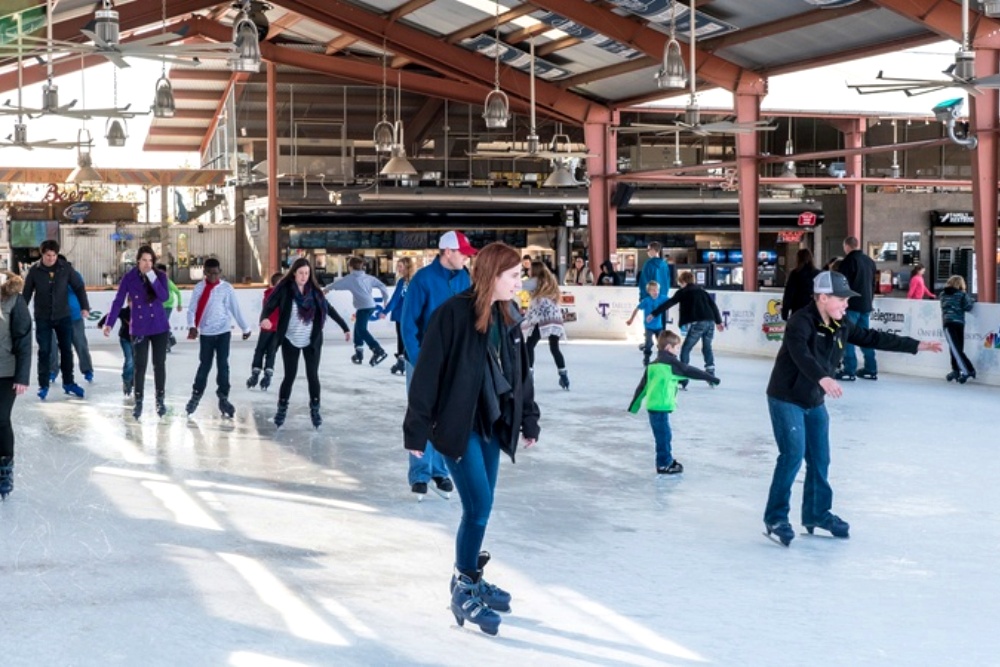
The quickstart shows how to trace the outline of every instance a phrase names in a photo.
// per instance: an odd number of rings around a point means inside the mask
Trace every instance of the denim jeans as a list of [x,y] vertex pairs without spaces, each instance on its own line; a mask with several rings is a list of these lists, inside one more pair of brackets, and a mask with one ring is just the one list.
[[[78,360],[81,373],[85,374],[89,372],[93,373],[93,365],[86,336],[85,321],[82,319],[72,321],[72,345]],[[53,369],[60,366],[60,362],[58,354],[58,345],[55,332],[53,330],[53,343],[50,356],[49,368]]]
[[478,569],[478,555],[481,549],[492,508],[498,473],[500,451],[499,442],[494,438],[486,440],[474,432],[470,437],[465,455],[458,460],[443,456],[461,500],[463,512],[456,538],[456,569],[464,573],[475,573]]
[[134,380],[134,373],[135,369],[133,349],[132,344],[130,339],[118,337],[123,354],[122,378],[123,382],[131,387]]
[[372,352],[377,353],[384,352],[381,346],[368,330],[369,322],[371,316],[375,309],[360,309],[356,311],[354,331],[354,345],[356,350],[361,350],[366,344]]
[[650,425],[654,436],[656,456],[656,468],[668,467],[673,461],[671,445],[672,439],[672,433],[669,420],[670,413],[666,411],[659,411],[649,410],[648,413]]
[[653,354],[653,352],[656,348],[656,342],[659,335],[662,331],[662,329],[650,329],[646,328],[644,331],[644,335],[643,354],[645,362],[648,362]]
[[680,358],[681,362],[688,364],[690,359],[690,355],[692,350],[699,340],[702,341],[702,351],[704,359],[704,364],[706,368],[714,368],[714,356],[712,348],[712,342],[714,337],[715,327],[715,323],[711,320],[704,320],[691,323],[688,328],[687,334],[681,349]]
[[[844,352],[843,369],[846,374],[855,375],[857,371],[857,359],[854,345],[845,342]],[[871,348],[861,348],[864,362],[863,370],[870,373],[877,373],[877,366],[875,354],[875,350]],[[868,328],[870,322],[869,313],[864,313],[848,310],[845,317],[854,324],[861,327]]]
[[801,520],[804,525],[814,525],[823,519],[831,510],[833,495],[828,480],[828,470],[830,461],[829,440],[829,417],[825,405],[807,409],[792,403],[768,397],[768,404],[774,435],[778,446],[779,454],[773,476],[764,517],[765,523],[769,525],[788,521],[792,486],[804,459],[806,467]]
[[[409,462],[408,479],[410,485],[420,482],[427,483],[434,477],[449,477],[449,470],[442,455],[437,452],[429,440],[425,446],[423,457],[408,455]],[[405,366],[406,390],[408,396],[414,366],[407,360]]]
[[193,391],[201,396],[207,385],[208,375],[215,360],[217,371],[216,379],[217,389],[216,395],[221,398],[228,398],[230,389],[230,374],[229,359],[231,343],[231,332],[215,335],[199,335],[200,346],[199,365],[197,369],[193,386]]
[[49,387],[50,360],[54,333],[58,343],[60,367],[63,384],[74,384],[73,367],[73,353],[72,349],[73,327],[71,318],[68,316],[58,320],[36,320],[35,325],[36,341],[38,345],[37,368],[39,387]]

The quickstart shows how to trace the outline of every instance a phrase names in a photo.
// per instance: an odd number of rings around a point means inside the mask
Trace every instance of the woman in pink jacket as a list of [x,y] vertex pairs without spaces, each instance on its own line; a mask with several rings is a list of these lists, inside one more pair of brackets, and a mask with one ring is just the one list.
[[925,296],[935,300],[935,294],[927,289],[923,276],[926,268],[920,264],[915,264],[911,273],[907,298],[911,299],[922,300]]

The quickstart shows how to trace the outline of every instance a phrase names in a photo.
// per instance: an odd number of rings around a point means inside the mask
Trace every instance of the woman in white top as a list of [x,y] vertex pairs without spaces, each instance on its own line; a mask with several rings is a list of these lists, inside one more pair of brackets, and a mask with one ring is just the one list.
[[297,372],[300,351],[304,359],[310,399],[310,412],[313,425],[317,428],[323,423],[320,413],[320,384],[318,374],[323,338],[323,326],[327,316],[337,322],[345,333],[345,340],[350,340],[349,326],[326,300],[321,287],[314,276],[310,263],[304,258],[298,258],[279,282],[263,307],[260,318],[260,328],[267,332],[272,326],[268,316],[277,309],[279,313],[277,332],[283,360],[284,377],[280,386],[277,412],[274,418],[275,425],[279,427],[284,423],[287,412],[288,403]]
[[575,257],[573,266],[567,272],[565,279],[565,284],[581,286],[588,285],[592,285],[594,281],[592,273],[583,257]]

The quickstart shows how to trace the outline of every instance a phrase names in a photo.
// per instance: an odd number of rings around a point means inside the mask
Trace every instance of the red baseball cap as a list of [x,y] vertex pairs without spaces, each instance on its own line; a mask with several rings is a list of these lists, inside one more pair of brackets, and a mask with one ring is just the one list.
[[441,236],[439,240],[439,249],[445,249],[458,250],[464,255],[471,257],[476,255],[477,251],[469,242],[467,238],[463,233],[456,231],[448,231]]

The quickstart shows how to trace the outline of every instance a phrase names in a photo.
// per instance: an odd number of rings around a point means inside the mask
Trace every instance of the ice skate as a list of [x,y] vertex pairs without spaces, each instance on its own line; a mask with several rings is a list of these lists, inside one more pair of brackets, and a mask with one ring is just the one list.
[[123,380],[122,387],[123,395],[127,397],[132,394],[132,383],[127,381]]
[[451,479],[447,477],[433,477],[432,479],[434,483],[434,491],[443,498],[447,500],[451,498],[451,494],[454,490],[454,485]]
[[193,391],[191,396],[185,407],[185,411],[188,416],[192,415],[196,411],[201,399],[202,392],[198,391]]
[[133,408],[132,415],[135,420],[139,420],[141,418],[143,410],[143,402],[141,397],[137,397]]
[[49,391],[49,387],[40,387],[37,393],[38,398],[41,400],[45,400],[47,397]]
[[355,348],[355,352],[351,359],[352,363],[360,365],[363,361],[363,352],[361,348]]
[[82,399],[85,395],[83,388],[73,382],[72,384],[64,384],[63,386],[64,392],[68,395],[72,395]]
[[814,530],[818,528],[829,532],[833,537],[843,539],[849,538],[849,524],[832,513],[827,513],[827,515],[817,522],[812,524],[804,524],[804,527],[810,536],[814,534]]
[[251,375],[246,382],[247,389],[252,389],[257,386],[261,370],[260,368],[253,368]]
[[425,482],[416,482],[411,485],[411,492],[417,495],[417,502],[422,502],[426,496],[428,488],[428,484]]
[[273,419],[275,426],[279,428],[284,424],[287,414],[288,404],[288,400],[279,400],[276,413]]
[[313,426],[317,429],[322,425],[322,417],[320,413],[320,401],[317,399],[310,402],[310,418]]
[[86,382],[91,383],[93,382],[94,376],[94,372],[92,371],[88,371],[84,373],[84,378]]
[[157,415],[161,418],[166,415],[167,409],[165,403],[165,399],[164,395],[158,393],[155,399],[156,411]]
[[391,374],[396,375],[405,375],[405,358],[401,355],[396,355],[396,361],[390,369]]
[[6,500],[7,496],[12,492],[14,486],[13,471],[13,461],[12,457],[2,457],[0,460],[0,500]]
[[563,389],[568,391],[570,388],[570,383],[566,369],[559,369],[559,386]]
[[271,384],[272,379],[273,375],[273,369],[265,369],[263,378],[261,378],[260,385],[260,389],[264,391],[268,390]]
[[227,397],[219,397],[218,406],[221,413],[224,418],[232,419],[234,418],[235,410],[234,406],[229,402]]
[[451,609],[456,621],[459,626],[463,626],[466,621],[479,626],[480,630],[489,635],[496,635],[501,622],[501,617],[487,605],[481,596],[481,582],[472,580],[468,575],[457,573],[451,599]]
[[[510,604],[512,600],[512,596],[507,592],[495,585],[488,583],[482,576],[483,571],[491,556],[488,551],[481,551],[478,556],[477,563],[477,567],[480,574],[480,595],[484,602],[493,610],[499,612],[510,612],[511,608]],[[454,593],[457,582],[457,570],[451,579],[450,588],[450,592]]]
[[794,538],[794,532],[791,526],[788,522],[781,522],[773,524],[765,524],[766,532],[765,530],[764,535],[773,541],[782,545],[788,547]]
[[684,472],[684,467],[678,460],[674,459],[668,466],[657,467],[657,473],[661,475],[670,475],[679,474]]
[[377,352],[375,352],[369,362],[372,367],[376,366],[386,359],[388,355],[384,350],[380,350]]

